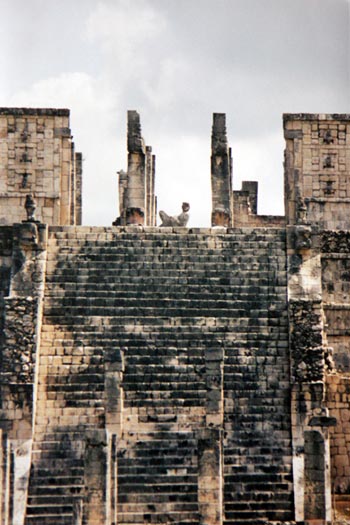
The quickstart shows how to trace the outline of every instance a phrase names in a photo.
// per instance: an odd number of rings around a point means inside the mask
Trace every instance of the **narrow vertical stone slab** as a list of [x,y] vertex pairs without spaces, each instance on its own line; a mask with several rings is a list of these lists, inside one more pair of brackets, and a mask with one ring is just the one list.
[[222,492],[223,488],[222,455],[223,398],[223,371],[224,355],[223,348],[219,348],[205,349],[206,383],[206,412],[205,419],[207,427],[199,432],[198,449],[198,460],[199,464],[198,477],[198,498],[200,519],[200,523],[204,525],[218,525],[222,523]]
[[206,379],[206,386],[207,390],[206,395],[206,424],[207,428],[222,428],[223,422],[223,402],[224,398],[223,391],[223,377],[224,355],[223,348],[205,349]]
[[75,225],[82,225],[82,194],[83,186],[82,188],[83,174],[83,161],[81,152],[76,152],[75,155]]
[[221,525],[223,520],[222,511],[222,430],[218,428],[208,428],[199,432],[198,447],[198,462],[199,466],[198,479],[198,497],[200,520],[200,525]]
[[232,161],[227,141],[226,126],[226,115],[221,113],[214,113],[213,120],[211,146],[211,176],[212,198],[212,218],[211,220],[212,226],[221,226],[228,227],[232,226],[233,217],[232,176]]
[[118,522],[118,514],[117,510],[118,500],[118,491],[117,468],[117,454],[118,438],[115,434],[109,435],[109,454],[108,477],[108,522],[106,523],[117,524]]
[[146,146],[146,159],[145,182],[145,199],[146,203],[145,207],[146,209],[145,226],[152,226],[151,222],[152,220],[152,177],[153,165],[152,167],[153,162],[152,147],[150,146]]
[[13,459],[14,463],[13,468],[13,523],[17,525],[24,525],[25,519],[27,498],[28,492],[28,487],[30,472],[32,445],[32,440],[23,441],[19,440],[13,443]]
[[106,432],[103,430],[87,430],[86,435],[84,462],[84,475],[86,499],[84,505],[83,522],[93,525],[107,525],[107,491],[108,453]]
[[105,414],[106,422],[106,427],[108,431],[119,436],[121,435],[122,428],[123,398],[123,390],[122,386],[124,367],[124,355],[123,350],[117,349],[108,349],[105,354],[105,381],[106,403],[106,410]]
[[152,158],[152,168],[150,180],[151,206],[149,224],[151,226],[156,226],[157,220],[157,209],[155,191],[155,179],[156,161],[156,157],[153,153]]

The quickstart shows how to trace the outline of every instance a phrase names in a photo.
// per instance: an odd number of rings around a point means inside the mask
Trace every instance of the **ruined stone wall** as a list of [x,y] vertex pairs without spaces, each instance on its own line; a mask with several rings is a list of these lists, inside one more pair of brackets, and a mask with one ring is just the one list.
[[0,424],[2,445],[0,452],[0,476],[2,488],[0,492],[0,525],[10,523],[23,523],[26,504],[30,465],[33,430],[33,420],[35,416],[35,396],[38,355],[40,340],[41,317],[46,255],[46,226],[36,223],[25,223],[0,227],[0,247],[1,293],[0,300],[1,324],[0,347]]
[[331,450],[333,491],[337,494],[350,494],[349,476],[350,472],[350,413],[349,409],[350,393],[350,363],[349,359],[350,337],[349,323],[350,319],[349,293],[350,289],[350,233],[346,231],[324,231],[321,235],[322,267],[322,287],[328,345],[333,349],[332,356],[332,367],[327,376],[327,382],[326,401],[331,415],[337,419],[337,425],[331,429]]
[[326,401],[330,414],[337,419],[337,423],[335,427],[331,429],[331,463],[332,489],[334,494],[350,494],[350,409],[350,377],[339,373],[327,374],[327,384]]
[[51,224],[79,224],[79,217],[75,210],[77,201],[81,200],[81,191],[78,186],[81,175],[76,178],[75,157],[72,153],[71,131],[69,121],[69,110],[61,109],[0,108],[0,224],[12,224],[25,219],[24,203],[27,194],[33,194],[37,204],[36,218],[44,223]]

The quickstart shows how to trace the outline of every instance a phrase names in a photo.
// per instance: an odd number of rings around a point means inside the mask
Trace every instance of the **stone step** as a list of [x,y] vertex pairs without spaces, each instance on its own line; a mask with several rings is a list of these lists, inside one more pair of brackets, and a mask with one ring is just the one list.
[[223,279],[248,276],[252,279],[256,277],[256,285],[259,272],[264,277],[273,277],[278,271],[285,274],[285,259],[265,257],[266,261],[260,261],[255,257],[246,257],[242,260],[224,263],[216,258],[212,258],[205,262],[183,259],[179,262],[173,262],[163,261],[156,265],[150,256],[149,261],[141,254],[142,262],[127,263],[123,260],[110,264],[104,261],[96,261],[85,263],[77,260],[70,263],[66,261],[51,263],[47,263],[47,281],[55,283],[68,277],[72,278],[75,274],[78,278],[78,282],[86,276],[92,279],[100,277],[102,283],[117,276],[117,282],[128,275],[141,275],[147,277],[157,276],[160,281],[169,278],[175,279],[179,277],[188,279],[190,284],[200,278],[208,280],[212,279],[218,284],[222,283]]
[[119,238],[118,242],[108,241],[89,241],[82,243],[73,239],[67,239],[49,242],[49,253],[61,256],[73,256],[83,258],[93,257],[102,258],[111,254],[118,258],[124,258],[130,260],[142,253],[169,256],[173,254],[176,258],[183,251],[185,255],[190,256],[194,254],[218,256],[241,256],[246,254],[284,254],[285,241],[273,234],[260,239],[255,242],[238,236],[234,237],[210,238],[195,238],[195,237],[164,239],[157,238],[140,240],[136,237],[128,239]]
[[[81,282],[73,291],[68,284],[62,280],[53,284],[53,287],[47,295],[45,301],[50,302],[57,300],[78,300],[86,298],[87,294],[92,301],[106,299],[106,300],[117,299],[122,300],[135,299],[146,300],[151,298],[160,299],[172,298],[175,300],[214,300],[227,301],[258,300],[259,297],[263,300],[271,299],[270,307],[276,311],[280,306],[284,307],[285,301],[285,294],[279,290],[270,290],[270,292],[256,289],[256,282],[251,284],[250,289],[242,290],[239,283],[229,282],[225,285],[226,290],[225,294],[215,290],[217,283],[211,283],[207,280],[202,280],[197,283],[184,284],[178,279],[172,281],[168,280],[161,282],[150,282],[147,290],[143,289],[144,283],[136,284],[133,290],[125,290],[125,284],[131,279],[126,277],[125,283],[121,280],[115,283],[113,287],[106,288],[104,282],[100,282],[97,287],[87,276],[87,283]],[[200,286],[207,289],[201,291],[195,289]],[[276,306],[273,302],[273,299],[277,302]],[[179,289],[174,289],[175,284]]]
[[[198,500],[198,496],[196,492],[190,493],[177,493],[175,494],[171,492],[165,493],[160,494],[152,493],[152,501],[154,504],[161,503],[167,503],[170,501],[174,502],[195,503],[197,504]],[[145,494],[139,493],[136,494],[132,493],[126,494],[118,494],[118,501],[120,505],[126,503],[127,505],[134,504],[150,504],[150,499],[149,494]]]
[[[193,454],[196,450],[197,445],[184,444],[184,443],[177,441],[176,444],[179,450],[172,449],[168,450],[164,448],[160,451],[155,448],[142,448],[139,444],[134,444],[133,450],[129,452],[122,447],[118,453],[118,466],[125,469],[125,476],[133,476],[131,469],[135,468],[138,472],[146,467],[157,470],[161,464],[166,464],[168,468],[168,462],[171,463],[171,461],[177,462],[181,460],[184,461],[190,461],[190,463],[180,468],[187,470],[193,463]],[[159,446],[166,445],[166,442],[158,442]],[[122,472],[118,470],[118,474],[122,475]],[[169,426],[169,432],[172,430]],[[151,463],[155,461],[158,463]]]
[[106,314],[104,315],[75,316],[70,323],[68,317],[51,315],[45,315],[44,320],[43,332],[47,331],[52,332],[54,327],[60,326],[61,333],[68,330],[73,333],[78,338],[90,332],[108,334],[107,330],[120,325],[127,328],[128,332],[132,333],[134,325],[134,332],[140,333],[140,328],[142,328],[144,333],[157,326],[157,332],[161,333],[176,329],[179,331],[181,325],[181,332],[187,328],[189,333],[193,332],[200,333],[207,327],[209,332],[228,331],[228,328],[234,328],[238,335],[241,327],[245,334],[252,340],[264,340],[268,341],[271,339],[270,332],[260,330],[258,335],[252,330],[246,331],[247,324],[250,320],[249,317],[243,318],[238,320],[236,316],[232,316],[228,311],[226,317],[224,313],[218,318],[210,312],[206,312],[205,315],[196,315],[192,312],[188,317],[172,315],[150,315],[138,318],[133,315],[118,317]]
[[[128,461],[123,461],[124,458],[120,458],[118,461],[118,476],[122,477],[131,476],[137,476],[145,473],[145,468],[147,469],[146,473],[149,475],[158,474],[160,470],[165,470],[163,474],[167,475],[170,468],[168,465],[168,459],[170,466],[172,456],[168,454],[167,456],[167,461],[166,468],[158,465],[151,464],[143,465],[135,465],[135,459],[131,457]],[[197,467],[191,466],[190,459],[189,457],[188,462],[190,464],[181,467],[177,467],[173,468],[174,471],[179,470],[188,472],[186,475],[198,476]],[[140,451],[138,447],[137,452],[139,456]],[[184,459],[182,456],[182,462]]]
[[293,501],[289,494],[285,493],[281,493],[279,494],[273,493],[271,498],[257,501],[255,499],[256,496],[261,496],[258,494],[245,494],[245,499],[241,498],[239,500],[232,501],[225,504],[225,510],[230,512],[251,511],[268,511],[275,510],[279,511],[283,510],[288,511],[292,511]]
[[25,522],[26,525],[74,525],[74,520],[73,522],[74,517],[73,513],[69,513],[49,514],[44,509],[40,509],[41,513],[37,513],[34,515],[26,515]]
[[169,486],[169,484],[173,485],[182,484],[188,486],[186,487],[192,486],[196,487],[197,483],[198,475],[186,475],[180,476],[164,474],[162,475],[157,475],[154,473],[147,475],[146,468],[145,471],[137,476],[132,475],[120,474],[118,471],[118,482],[120,487],[124,487],[124,489],[126,485],[131,485],[143,483],[145,487],[150,486],[158,485],[160,488],[163,484]]
[[[40,478],[44,479],[51,478],[51,482],[54,481],[55,486],[59,485],[61,479],[67,479],[67,470],[64,468],[56,468],[54,472],[52,472],[52,469],[46,466],[44,467],[39,467],[35,468],[35,472],[33,474],[33,478],[40,480]],[[73,478],[77,480],[81,480],[84,473],[83,466],[76,466],[78,467],[73,467],[69,469],[69,479]],[[49,441],[41,441],[41,443],[52,443]],[[34,444],[38,445],[40,443],[39,441]]]
[[[121,512],[118,516],[119,523],[121,523],[124,525],[128,524],[132,525],[145,524],[145,519],[152,519],[156,523],[162,522],[167,519],[166,523],[173,523],[179,525],[193,522],[194,524],[198,525],[200,518],[198,512],[183,512],[179,511],[177,512],[173,511],[168,513],[165,508],[160,514],[153,513],[151,509],[148,513],[142,512],[138,513],[132,511],[128,513],[126,512]],[[150,505],[152,502],[150,499]]]
[[225,510],[225,523],[231,522],[236,524],[240,523],[245,523],[249,522],[249,525],[253,524],[258,523],[258,520],[265,520],[260,522],[261,525],[262,523],[266,524],[267,521],[278,522],[278,521],[282,522],[289,521],[293,519],[293,508],[285,509],[276,508],[269,511],[264,509],[259,510],[257,509],[251,510],[247,510],[229,511]]
[[177,307],[163,305],[151,307],[141,305],[133,307],[125,306],[116,307],[96,306],[85,307],[81,306],[49,306],[45,307],[44,313],[45,317],[52,317],[56,319],[55,323],[60,320],[63,325],[65,320],[74,324],[79,321],[82,317],[86,319],[90,317],[100,316],[105,317],[113,317],[118,319],[129,318],[136,319],[134,318],[175,317],[185,317],[189,318],[198,317],[204,317],[206,313],[210,317],[230,317],[235,319],[240,324],[251,329],[265,323],[266,327],[272,318],[265,309],[261,310],[256,307],[250,309],[233,307],[229,309],[226,304],[220,308],[216,307],[210,308],[197,308],[187,305],[180,305]]
[[189,484],[177,483],[166,483],[166,477],[165,479],[165,483],[159,484],[151,484],[137,483],[133,482],[128,484],[124,479],[118,486],[118,494],[122,495],[130,493],[135,494],[160,494],[171,493],[175,494],[180,493],[197,493],[198,488],[196,483]]
[[84,261],[88,260],[97,261],[105,260],[112,263],[116,260],[124,260],[130,262],[139,259],[143,253],[147,257],[158,256],[162,258],[171,260],[172,255],[176,261],[181,258],[197,258],[203,261],[215,257],[224,262],[231,259],[240,261],[245,256],[257,257],[261,256],[280,257],[285,256],[285,243],[276,238],[271,237],[254,244],[243,239],[231,239],[221,240],[213,244],[209,238],[209,242],[197,239],[186,243],[173,241],[164,246],[159,246],[157,241],[146,241],[137,245],[137,241],[127,241],[115,243],[92,243],[88,245],[80,245],[74,242],[49,243],[49,261],[60,260],[75,258]]
[[[250,285],[255,286],[259,284],[259,278],[271,280],[276,287],[285,284],[286,280],[286,276],[283,268],[278,269],[276,265],[269,271],[263,268],[263,264],[257,264],[248,268],[249,262],[247,261],[234,271],[220,267],[216,262],[213,262],[211,269],[207,268],[197,269],[189,268],[187,272],[186,269],[176,268],[174,270],[159,268],[154,268],[153,271],[147,271],[146,267],[135,269],[119,267],[112,269],[97,268],[82,269],[78,271],[79,263],[67,269],[65,273],[59,272],[55,266],[50,273],[49,267],[46,276],[47,282],[58,286],[62,283],[66,284],[74,283],[86,285],[98,283],[100,288],[104,288],[104,284],[114,283],[113,289],[124,284],[132,279],[136,286],[139,281],[141,285],[148,281],[150,286],[158,287],[169,284],[196,286],[201,285],[207,286],[211,284],[218,286],[224,284],[235,287],[239,290],[243,280],[250,279]],[[74,271],[77,272],[75,276]]]
[[54,504],[44,504],[46,503],[38,504],[32,504],[34,505],[28,503],[26,508],[27,516],[34,515],[39,515],[44,512],[49,515],[55,515],[67,514],[72,511],[72,504],[66,504],[62,503]]
[[[67,509],[68,506],[71,510],[74,505],[75,501],[81,501],[83,491],[85,487],[81,486],[83,487],[79,487],[79,493],[68,495],[64,494],[54,495],[40,495],[30,496],[28,499],[28,507],[38,509],[46,505],[49,508],[61,506]],[[71,487],[68,488],[71,490]]]
[[139,308],[163,308],[166,310],[169,308],[183,308],[191,310],[196,309],[211,310],[228,309],[233,312],[241,311],[246,318],[248,313],[256,315],[260,313],[266,316],[266,313],[280,317],[282,312],[286,311],[286,303],[275,301],[273,309],[270,310],[270,299],[264,298],[258,298],[254,295],[244,298],[244,297],[216,300],[205,297],[197,299],[191,299],[186,297],[180,298],[169,297],[157,298],[150,297],[146,298],[119,298],[111,297],[107,298],[91,297],[52,298],[49,300],[45,299],[45,313],[56,308],[65,308],[70,312],[74,313],[76,309],[85,309],[88,315],[93,308],[93,310],[102,308],[107,310],[116,309],[118,316],[120,308],[126,309]]
[[180,513],[194,512],[198,513],[198,502],[185,501],[176,499],[176,502],[172,501],[168,501],[164,506],[165,501],[157,504],[152,497],[152,501],[138,502],[139,503],[128,502],[122,503],[117,506],[118,513],[123,514],[130,514],[147,513],[151,511],[152,515],[156,517],[158,514],[159,518],[163,513],[170,517],[173,513]]
[[[84,491],[84,486],[82,478],[76,478],[73,476],[62,478],[58,478],[58,481],[53,484],[52,475],[45,477],[33,477],[33,481],[35,481],[35,486],[31,488],[31,494],[28,498],[32,498],[32,504],[34,499],[41,500],[48,498],[56,499],[57,503],[74,498],[80,495],[80,493]],[[68,486],[68,492],[66,491]]]
[[250,519],[248,520],[236,518],[235,520],[225,518],[225,525],[283,525],[300,525],[300,522],[296,522],[291,519],[283,519],[283,521],[282,522],[274,520],[275,519],[270,520],[263,518]]

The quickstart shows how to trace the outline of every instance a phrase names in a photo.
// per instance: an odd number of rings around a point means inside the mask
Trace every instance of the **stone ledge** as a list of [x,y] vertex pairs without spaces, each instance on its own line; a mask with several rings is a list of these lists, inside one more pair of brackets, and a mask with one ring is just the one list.
[[23,108],[15,107],[11,108],[7,107],[0,107],[0,115],[15,116],[70,116],[70,110],[63,108],[58,109],[54,108],[35,108],[21,107]]
[[[19,192],[9,194],[7,193],[0,193],[0,199],[7,199],[22,198],[28,193],[28,189],[24,189]],[[60,199],[60,197],[59,193],[53,193],[36,191],[35,194],[35,198]]]
[[341,114],[336,113],[332,114],[326,113],[283,113],[283,122],[299,120],[304,121],[325,120],[350,121],[350,114],[345,114],[341,113]]
[[[65,226],[49,226],[49,233],[64,232],[72,233],[75,231],[78,233],[113,233],[117,234],[128,233],[162,234],[169,235],[167,234],[199,235],[213,235],[246,234],[250,235],[255,233],[260,234],[275,234],[284,231],[284,225],[280,226],[274,226],[270,227],[266,226],[262,226],[252,227],[252,226],[232,228],[216,227],[191,227],[187,228],[181,227],[153,227],[132,225],[128,226],[84,226],[69,225]],[[254,236],[251,240],[254,241]]]

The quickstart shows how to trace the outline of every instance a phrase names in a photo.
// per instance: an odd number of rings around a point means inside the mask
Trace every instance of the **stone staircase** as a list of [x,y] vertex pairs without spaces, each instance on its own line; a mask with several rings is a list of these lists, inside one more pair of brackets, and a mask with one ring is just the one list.
[[104,357],[110,349],[123,349],[125,357],[123,431],[117,442],[118,486],[118,524],[155,523],[199,523],[198,486],[198,431],[205,426],[206,405],[205,352],[220,345],[224,347],[224,503],[225,523],[234,525],[292,520],[291,452],[285,256],[285,233],[281,230],[233,230],[229,233],[212,230],[150,229],[143,231],[132,229],[52,227],[50,233],[39,377],[37,411],[26,525],[75,524],[85,497],[84,484],[85,434],[87,430],[105,427]]

